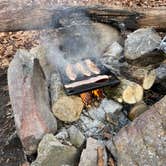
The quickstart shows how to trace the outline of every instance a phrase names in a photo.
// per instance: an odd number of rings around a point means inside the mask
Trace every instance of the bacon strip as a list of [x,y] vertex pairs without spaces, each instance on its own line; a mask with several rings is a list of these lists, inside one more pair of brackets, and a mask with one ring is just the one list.
[[100,73],[100,69],[89,59],[86,59],[85,62],[88,67],[90,71],[96,74],[99,74]]
[[67,75],[69,79],[74,81],[76,78],[77,77],[73,70],[73,68],[71,64],[68,64],[66,68],[66,75]]
[[91,76],[91,72],[85,69],[82,65],[83,64],[77,63],[76,62],[76,66],[79,71],[84,75],[89,76]]
[[67,88],[73,88],[79,86],[88,84],[92,83],[105,79],[109,79],[109,76],[105,75],[99,75],[101,76],[97,76],[89,79],[76,82],[70,84],[64,85],[66,89]]

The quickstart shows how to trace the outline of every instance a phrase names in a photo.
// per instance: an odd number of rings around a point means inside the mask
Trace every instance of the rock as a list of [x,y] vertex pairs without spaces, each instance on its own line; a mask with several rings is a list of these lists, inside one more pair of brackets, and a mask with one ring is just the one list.
[[146,58],[147,53],[148,53],[154,50],[159,47],[161,41],[161,37],[151,28],[141,28],[143,29],[139,29],[128,35],[126,41],[125,39],[125,44],[124,53],[125,57],[130,60],[134,60],[143,57],[141,58]]
[[60,76],[59,74],[54,72],[54,73],[51,74],[50,85],[50,90],[51,98],[52,106],[56,101],[57,103],[57,101],[60,97],[65,95],[63,86],[61,81]]
[[125,63],[121,63],[121,59],[123,58],[122,54],[123,48],[118,42],[113,42],[115,43],[111,43],[113,44],[109,46],[101,58],[102,61],[104,65],[115,72],[119,72],[118,73],[120,72],[120,68],[128,65],[127,64],[125,61]]
[[38,60],[32,58],[32,55],[28,52],[24,50],[19,50],[16,54],[9,67],[8,72],[8,82],[10,98],[14,114],[14,118],[17,132],[22,143],[26,153],[29,155],[36,152],[38,143],[46,133],[55,133],[57,128],[57,124],[56,120],[52,114],[50,110],[48,90],[46,81],[42,70],[38,61]]
[[79,119],[81,113],[84,105],[80,97],[74,96],[64,96],[60,97],[57,101],[57,102],[54,103],[52,109],[55,116],[60,120],[66,122],[73,122]]
[[166,155],[165,157],[166,151],[165,131],[166,121],[166,95],[165,97],[133,121],[132,123],[125,127],[121,129],[117,135],[113,137],[113,140],[109,140],[107,143],[107,147],[111,152],[113,156],[117,161],[117,165],[120,166],[129,166],[138,165],[145,166],[143,165],[154,166],[162,166],[166,164]]
[[112,117],[117,121],[120,115],[121,115],[122,105],[121,105],[118,103],[112,100],[103,99],[99,107],[95,109],[89,110],[89,116],[93,119],[100,120],[98,121],[105,122],[106,120],[106,114],[111,114]]
[[81,131],[74,126],[71,126],[68,130],[69,135],[69,139],[70,141],[75,147],[80,148],[82,146],[85,141],[85,137],[81,132]]
[[69,135],[67,130],[65,129],[67,128],[62,128],[59,132],[59,133],[54,136],[59,140],[65,140],[69,138]]
[[165,64],[161,64],[158,68],[156,68],[155,72],[156,70],[157,79],[156,77],[157,80],[155,81],[159,82],[166,81],[166,62]]
[[96,119],[93,119],[87,115],[81,115],[80,118],[79,122],[78,120],[78,125],[79,129],[83,131],[83,132],[86,137],[90,137],[92,136],[96,138],[96,137],[99,138],[100,138],[100,133],[101,133],[103,128],[105,127],[104,123]]
[[133,120],[144,112],[148,109],[148,107],[144,102],[140,102],[136,104],[135,104],[130,111],[128,116],[130,120]]
[[100,143],[96,140],[92,138],[88,138],[87,141],[86,149],[84,149],[81,155],[81,157],[80,161],[79,166],[97,166],[98,164],[98,156],[97,149],[101,147],[104,148],[103,156],[104,164],[103,166],[106,166],[107,164],[107,155],[104,147],[102,143]]
[[52,134],[49,134],[45,135],[39,145],[38,150],[38,154],[37,159],[30,165],[33,166],[59,166],[66,165],[75,166],[77,162],[79,153],[75,147],[61,144]]
[[161,64],[158,68],[155,69],[157,79],[156,77],[156,83],[158,83],[160,87],[160,89],[166,92],[166,62],[165,64]]
[[51,72],[53,71],[53,70],[48,61],[47,56],[48,53],[47,48],[42,45],[38,45],[40,46],[35,47],[30,50],[30,52],[34,58],[40,59],[39,60],[40,64],[43,70],[46,77],[46,80],[49,81],[50,79]]
[[160,44],[160,48],[166,55],[166,35],[161,42]]

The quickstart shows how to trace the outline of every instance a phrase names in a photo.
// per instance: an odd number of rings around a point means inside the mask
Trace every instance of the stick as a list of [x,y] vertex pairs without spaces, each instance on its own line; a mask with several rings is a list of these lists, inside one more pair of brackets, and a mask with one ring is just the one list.
[[104,148],[99,146],[97,149],[98,163],[98,165],[96,166],[104,166],[104,158],[103,160],[104,154]]

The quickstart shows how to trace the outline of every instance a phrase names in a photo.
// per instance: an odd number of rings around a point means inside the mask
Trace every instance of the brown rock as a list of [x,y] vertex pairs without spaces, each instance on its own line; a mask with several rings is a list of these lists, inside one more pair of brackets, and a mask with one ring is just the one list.
[[30,53],[24,50],[18,51],[10,65],[8,71],[8,80],[10,99],[12,104],[17,132],[19,136],[27,154],[31,154],[35,152],[37,148],[39,142],[46,133],[55,133],[57,126],[56,120],[52,114],[50,110],[49,102],[49,98],[47,84],[45,80],[44,74],[37,59],[33,59]]
[[166,136],[165,134],[166,118],[166,96],[144,113],[137,118],[129,125],[121,129],[119,133],[114,137],[113,136],[113,140],[108,141],[107,147],[111,152],[117,161],[117,165],[124,166],[129,166],[138,165],[145,166],[143,165],[152,166],[161,166],[166,165],[166,144],[165,140]]
[[82,111],[84,105],[80,97],[74,96],[65,96],[65,95],[61,97],[53,104],[53,108],[52,109],[55,116],[59,119],[65,122],[72,122],[78,120]]

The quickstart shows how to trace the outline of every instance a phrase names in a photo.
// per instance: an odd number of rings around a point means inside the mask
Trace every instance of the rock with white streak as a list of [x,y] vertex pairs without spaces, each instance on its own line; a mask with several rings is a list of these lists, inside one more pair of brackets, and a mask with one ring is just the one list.
[[33,57],[28,51],[24,50],[19,50],[16,54],[9,67],[8,72],[8,82],[10,98],[14,114],[14,118],[17,131],[19,137],[24,147],[25,151],[28,155],[36,152],[37,148],[39,142],[46,133],[55,133],[57,128],[57,124],[56,120],[51,112],[49,103],[49,99],[47,83],[43,72],[38,60],[33,58]]

